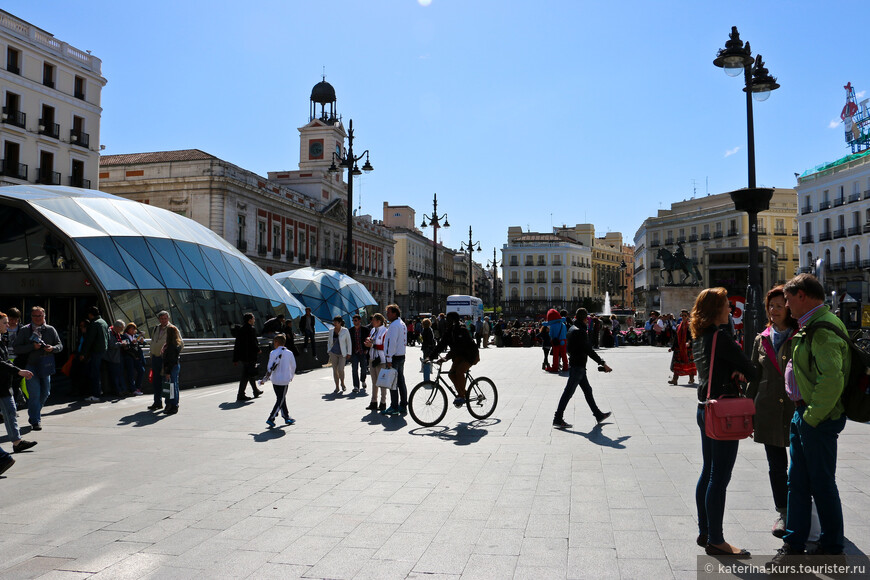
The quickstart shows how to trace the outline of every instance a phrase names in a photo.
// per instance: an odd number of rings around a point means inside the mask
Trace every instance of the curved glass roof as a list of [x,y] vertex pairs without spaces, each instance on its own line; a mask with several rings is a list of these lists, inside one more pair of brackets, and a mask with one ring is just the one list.
[[310,308],[315,316],[329,322],[336,316],[343,316],[348,327],[351,323],[351,315],[358,312],[364,307],[377,305],[377,302],[363,285],[352,278],[334,270],[308,267],[274,274],[273,277],[305,306]]
[[[266,318],[280,313],[296,318],[304,314],[304,306],[279,284],[232,245],[209,229],[192,220],[167,210],[93,190],[56,186],[21,185],[0,188],[0,199],[22,201],[75,243],[75,248],[96,277],[96,281],[109,295],[116,317],[123,314],[125,319],[141,324],[155,317],[157,311],[164,309],[171,313],[173,321],[189,337],[229,337],[229,324],[240,323],[243,312],[253,311],[263,323]],[[327,326],[318,320],[317,330],[328,330]]]

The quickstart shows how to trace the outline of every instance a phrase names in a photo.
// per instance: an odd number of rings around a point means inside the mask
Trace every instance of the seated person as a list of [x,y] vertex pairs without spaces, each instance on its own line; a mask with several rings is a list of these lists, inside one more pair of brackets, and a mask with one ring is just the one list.
[[449,353],[437,361],[441,363],[451,359],[453,363],[448,374],[451,381],[456,388],[458,396],[454,401],[455,406],[465,405],[466,393],[465,384],[467,371],[479,361],[479,351],[473,339],[459,319],[459,315],[455,312],[449,312],[447,316],[447,329],[430,356],[436,357],[449,346]]

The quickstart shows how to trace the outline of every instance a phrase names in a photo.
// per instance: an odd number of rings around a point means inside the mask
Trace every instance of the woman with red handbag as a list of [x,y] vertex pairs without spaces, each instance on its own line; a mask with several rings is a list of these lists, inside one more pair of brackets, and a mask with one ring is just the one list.
[[698,545],[705,547],[705,552],[709,555],[745,558],[751,555],[747,551],[733,546],[725,541],[722,528],[726,498],[726,491],[737,456],[739,439],[723,440],[709,437],[707,424],[708,401],[718,400],[724,396],[740,396],[740,390],[734,379],[742,381],[754,379],[757,373],[755,366],[740,349],[732,337],[719,329],[719,325],[727,325],[730,308],[726,289],[720,287],[703,290],[696,299],[690,318],[690,326],[693,338],[693,354],[699,377],[697,420],[701,433],[703,467],[696,489],[696,502],[699,524]]

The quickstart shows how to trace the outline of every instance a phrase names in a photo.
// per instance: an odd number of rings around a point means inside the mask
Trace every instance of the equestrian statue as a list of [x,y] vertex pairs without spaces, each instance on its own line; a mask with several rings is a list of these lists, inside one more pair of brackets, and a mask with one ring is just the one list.
[[[657,258],[662,260],[663,266],[660,271],[660,275],[663,281],[667,272],[668,280],[667,285],[686,285],[686,281],[689,277],[693,277],[694,281],[689,285],[700,285],[702,278],[700,273],[697,267],[691,259],[685,255],[682,245],[678,243],[676,251],[672,254],[667,248],[659,248],[656,255]],[[684,275],[678,284],[674,284],[673,271],[682,271]]]

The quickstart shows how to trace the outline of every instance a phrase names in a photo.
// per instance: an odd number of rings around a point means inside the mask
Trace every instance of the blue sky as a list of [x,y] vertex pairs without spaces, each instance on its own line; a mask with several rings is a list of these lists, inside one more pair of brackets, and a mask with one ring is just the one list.
[[794,174],[847,154],[839,114],[846,100],[843,85],[850,81],[859,93],[870,89],[860,22],[849,22],[858,5],[853,2],[637,2],[446,0],[384,0],[319,2],[288,0],[138,2],[33,0],[5,0],[4,9],[101,58],[108,83],[103,92],[102,140],[107,154],[198,148],[259,174],[297,167],[299,150],[297,129],[307,122],[310,91],[324,70],[337,92],[339,114],[354,121],[357,150],[369,148],[375,171],[357,182],[363,211],[380,219],[384,200],[430,214],[435,191],[452,227],[442,232],[454,247],[467,237],[469,224],[484,250],[476,259],[491,260],[493,247],[502,247],[510,224],[545,231],[552,225],[592,222],[598,234],[620,230],[629,242],[645,217],[693,195],[693,178],[699,195],[726,191],[746,186],[746,119],[742,80],[728,77],[711,63],[734,24],[782,85],[766,102],[754,104],[758,185],[794,187]]

